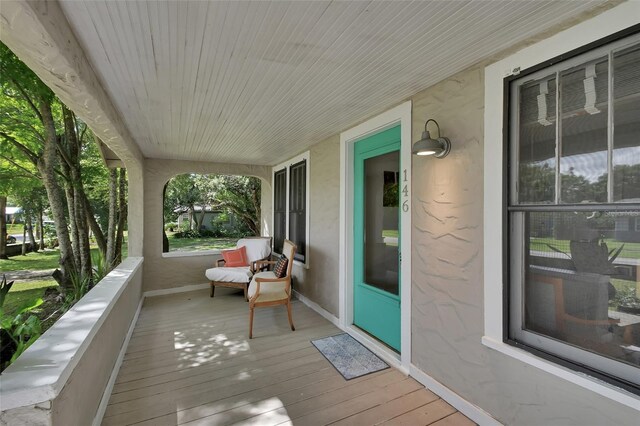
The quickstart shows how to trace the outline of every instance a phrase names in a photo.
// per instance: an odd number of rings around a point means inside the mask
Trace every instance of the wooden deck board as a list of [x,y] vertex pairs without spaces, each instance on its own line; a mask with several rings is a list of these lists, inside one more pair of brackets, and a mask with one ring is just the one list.
[[173,425],[280,424],[322,425],[336,422],[341,425],[392,424],[429,424],[437,422],[438,426],[474,424],[414,380],[392,368],[346,382],[309,341],[339,333],[339,329],[298,301],[293,303],[293,316],[296,332],[290,331],[285,310],[278,307],[257,309],[254,326],[254,339],[248,340],[248,306],[241,296],[228,289],[220,289],[214,298],[209,298],[207,290],[150,298],[145,301],[116,381],[103,421],[103,425]]

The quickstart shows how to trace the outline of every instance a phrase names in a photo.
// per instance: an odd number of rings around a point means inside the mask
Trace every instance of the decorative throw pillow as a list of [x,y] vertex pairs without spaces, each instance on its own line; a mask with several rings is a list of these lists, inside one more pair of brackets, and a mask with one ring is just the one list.
[[222,255],[225,262],[225,266],[229,267],[233,267],[250,266],[247,257],[246,248],[247,247],[243,246],[239,248],[232,250],[226,250],[222,251]]
[[287,271],[287,269],[288,259],[284,255],[279,258],[279,259],[275,265],[274,269],[274,273],[276,277],[281,278],[285,276]]

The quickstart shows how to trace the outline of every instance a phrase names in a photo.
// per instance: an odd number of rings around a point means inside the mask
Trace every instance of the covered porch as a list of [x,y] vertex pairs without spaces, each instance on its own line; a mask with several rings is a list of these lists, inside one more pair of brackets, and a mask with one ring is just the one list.
[[[111,161],[125,164],[129,178],[129,256],[2,375],[0,424],[276,424],[556,424],[636,424],[640,396],[507,343],[502,254],[507,233],[503,223],[503,139],[504,79],[528,68],[638,26],[640,3],[598,0],[577,2],[497,1],[334,2],[189,2],[2,1],[0,19],[2,40],[109,146]],[[289,329],[285,308],[257,309],[252,341],[248,339],[248,307],[240,292],[222,289],[211,299],[204,272],[222,257],[219,251],[163,253],[163,191],[171,177],[186,173],[252,176],[261,179],[261,234],[277,234],[276,175],[286,176],[279,190],[286,202],[283,238],[289,238],[291,215],[297,215],[305,258],[294,263],[293,332]],[[398,268],[383,271],[396,280],[394,293],[397,346],[393,347],[361,330],[354,321],[355,227],[365,220],[354,215],[355,144],[371,136],[397,129],[395,169],[382,170],[403,186],[396,189],[397,206],[378,203],[381,208],[394,208],[395,232],[376,234]],[[391,365],[389,369],[346,382],[309,341],[343,332],[351,334]],[[412,142],[420,140],[429,119],[436,119],[453,147],[446,158],[412,156]],[[303,163],[298,211],[291,210],[291,167]]]

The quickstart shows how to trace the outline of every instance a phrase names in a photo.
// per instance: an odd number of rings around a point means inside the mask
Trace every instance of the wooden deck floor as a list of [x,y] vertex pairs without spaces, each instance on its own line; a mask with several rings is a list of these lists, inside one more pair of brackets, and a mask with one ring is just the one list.
[[130,342],[103,420],[103,425],[174,425],[178,424],[201,425],[244,424],[266,425],[287,424],[312,425],[319,424],[364,425],[381,423],[415,425],[467,425],[473,423],[449,405],[414,380],[393,369],[346,381],[312,345],[310,340],[340,333],[337,328],[301,303],[294,302],[293,314],[296,332],[289,331],[285,308],[280,307],[256,309],[254,339],[248,340],[248,306],[240,294],[221,288],[213,299],[209,298],[207,290],[150,298],[145,302]]

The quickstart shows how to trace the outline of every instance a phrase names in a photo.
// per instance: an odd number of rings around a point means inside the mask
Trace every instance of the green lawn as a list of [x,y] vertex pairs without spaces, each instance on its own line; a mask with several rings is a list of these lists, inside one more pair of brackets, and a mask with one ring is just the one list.
[[5,300],[3,308],[6,313],[10,314],[14,312],[28,301],[31,301],[43,297],[45,289],[52,287],[57,287],[57,283],[52,279],[48,279],[44,280],[33,280],[14,283]]
[[[58,268],[59,264],[59,250],[57,249],[28,253],[23,256],[22,255],[12,256],[8,259],[0,260],[0,273],[17,271],[32,270],[45,270]],[[122,253],[123,259],[127,257],[127,246],[126,241],[123,245]],[[98,251],[98,247],[92,247],[91,250],[92,256],[96,256]]]
[[3,308],[5,314],[11,315],[26,304],[34,301],[40,298],[44,298],[44,303],[30,311],[28,315],[32,314],[38,317],[42,323],[42,334],[51,327],[63,313],[61,301],[56,298],[55,295],[45,298],[45,291],[49,288],[57,289],[57,283],[52,279],[42,280],[24,281],[13,285],[5,300]]
[[11,235],[21,234],[23,233],[24,225],[22,224],[7,224],[7,234],[13,234]]
[[50,250],[28,253],[24,256],[21,255],[13,256],[8,259],[0,260],[0,273],[12,271],[35,270],[40,270],[53,269],[58,267],[59,257],[59,251],[57,250]]
[[169,251],[198,251],[218,249],[224,249],[235,248],[238,238],[214,238],[210,237],[196,238],[175,238],[174,233],[167,232],[167,236],[169,241]]

